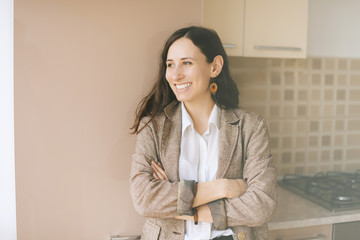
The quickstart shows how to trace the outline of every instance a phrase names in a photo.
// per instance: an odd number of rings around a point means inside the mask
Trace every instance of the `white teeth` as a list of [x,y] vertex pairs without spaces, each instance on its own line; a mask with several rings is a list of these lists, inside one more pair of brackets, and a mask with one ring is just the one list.
[[188,87],[192,85],[191,83],[188,83],[179,85],[177,83],[176,88],[180,90],[181,89],[187,88]]

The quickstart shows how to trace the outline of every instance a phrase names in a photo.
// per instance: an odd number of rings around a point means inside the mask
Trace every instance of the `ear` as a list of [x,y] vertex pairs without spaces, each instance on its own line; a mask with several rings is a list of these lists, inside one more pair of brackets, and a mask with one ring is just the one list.
[[212,63],[210,64],[212,65],[211,68],[211,77],[214,78],[216,77],[221,73],[224,62],[223,57],[221,55],[217,55],[214,59]]

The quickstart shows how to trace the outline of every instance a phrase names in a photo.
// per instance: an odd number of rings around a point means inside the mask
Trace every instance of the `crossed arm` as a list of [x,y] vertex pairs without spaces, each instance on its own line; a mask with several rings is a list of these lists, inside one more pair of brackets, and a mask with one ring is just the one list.
[[[245,193],[247,189],[247,185],[245,181],[241,179],[216,179],[216,180],[204,182],[197,183],[197,189],[196,193],[192,207],[197,209],[198,221],[203,222],[213,222],[211,212],[208,203],[212,202],[219,199],[226,198],[233,198],[238,197]],[[158,164],[153,161],[151,165],[154,171],[153,176],[156,180],[164,181],[168,180],[166,174],[161,165],[161,163]],[[183,216],[176,215],[175,218],[177,219],[190,220],[194,220],[194,216],[181,215]]]

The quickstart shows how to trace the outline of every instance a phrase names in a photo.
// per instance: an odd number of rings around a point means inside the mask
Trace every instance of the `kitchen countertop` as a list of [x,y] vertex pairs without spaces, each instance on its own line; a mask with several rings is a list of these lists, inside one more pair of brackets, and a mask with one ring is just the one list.
[[277,208],[272,218],[268,224],[269,230],[276,230],[292,228],[312,226],[345,222],[360,221],[360,210],[339,211],[334,213],[316,204],[293,193],[279,186],[278,189],[278,201]]

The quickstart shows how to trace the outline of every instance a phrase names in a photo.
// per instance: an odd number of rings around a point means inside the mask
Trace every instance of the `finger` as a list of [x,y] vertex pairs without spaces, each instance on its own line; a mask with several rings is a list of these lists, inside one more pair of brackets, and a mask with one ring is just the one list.
[[154,171],[154,172],[156,175],[159,181],[160,180],[167,180],[167,178],[168,177],[164,176],[163,175],[159,170],[159,168],[156,168],[153,164],[152,167]]
[[167,177],[165,171],[157,164],[156,164],[153,160],[152,165],[158,174],[159,172],[164,178],[164,180],[168,178]]
[[153,176],[154,178],[158,180],[160,180],[160,179],[154,171]]

